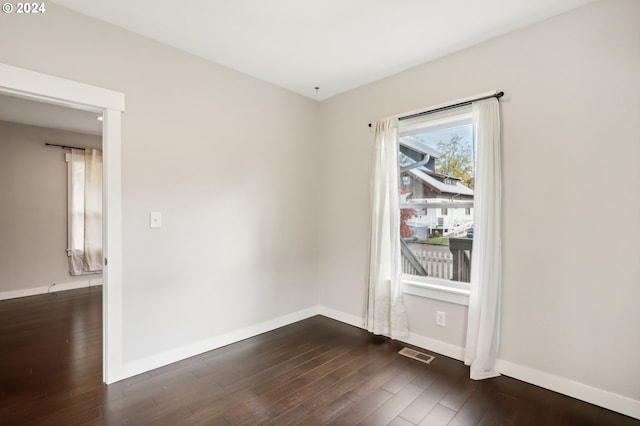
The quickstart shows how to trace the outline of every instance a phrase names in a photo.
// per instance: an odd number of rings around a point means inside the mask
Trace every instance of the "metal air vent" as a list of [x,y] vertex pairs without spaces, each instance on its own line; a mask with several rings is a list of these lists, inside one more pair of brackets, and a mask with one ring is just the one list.
[[399,354],[419,361],[428,364],[436,358],[434,356],[424,353],[423,353],[406,347],[399,351]]

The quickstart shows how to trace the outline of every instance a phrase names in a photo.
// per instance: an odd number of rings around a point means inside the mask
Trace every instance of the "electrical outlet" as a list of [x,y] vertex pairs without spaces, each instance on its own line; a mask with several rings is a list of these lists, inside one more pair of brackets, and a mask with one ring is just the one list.
[[446,313],[443,311],[437,311],[436,314],[436,324],[439,326],[446,326]]
[[150,221],[149,224],[150,228],[161,228],[162,226],[162,219],[161,212],[150,212],[150,216],[149,217]]

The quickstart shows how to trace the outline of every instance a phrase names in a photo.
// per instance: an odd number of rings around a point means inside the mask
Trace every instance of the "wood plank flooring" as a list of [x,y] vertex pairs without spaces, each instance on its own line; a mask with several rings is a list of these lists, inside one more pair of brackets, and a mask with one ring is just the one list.
[[482,425],[544,425],[640,425],[640,421],[506,377],[477,381],[468,380],[468,369],[462,363],[436,354],[431,366],[398,355],[401,345],[350,326],[318,316],[107,386],[102,384],[102,298],[100,287],[4,301],[0,301],[0,425],[282,425]]

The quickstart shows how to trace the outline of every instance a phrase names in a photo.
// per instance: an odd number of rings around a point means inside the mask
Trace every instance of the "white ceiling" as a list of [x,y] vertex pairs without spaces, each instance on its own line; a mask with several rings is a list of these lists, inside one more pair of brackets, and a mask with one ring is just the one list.
[[[322,100],[500,35],[581,6],[594,0],[181,0],[54,0],[57,4],[116,25],[314,99]],[[314,86],[320,86],[319,93],[315,93]]]
[[[594,0],[184,0],[54,0],[57,4],[116,25],[319,101],[503,34],[589,3]],[[13,97],[0,95],[0,120],[93,134],[101,134],[103,124],[96,120],[97,114]],[[317,94],[313,88],[317,86],[321,87]]]
[[0,120],[5,121],[51,128],[89,134],[102,135],[102,122],[97,119],[99,113],[83,111],[65,107],[25,99],[6,95],[0,95]]

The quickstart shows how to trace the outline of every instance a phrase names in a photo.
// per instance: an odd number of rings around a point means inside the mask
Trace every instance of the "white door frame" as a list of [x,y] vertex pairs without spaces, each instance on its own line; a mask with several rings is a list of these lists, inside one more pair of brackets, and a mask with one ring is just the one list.
[[103,250],[105,259],[103,278],[103,381],[108,384],[123,378],[122,371],[123,362],[122,351],[122,232],[121,209],[121,115],[124,110],[124,94],[114,91],[36,72],[0,63],[0,93],[24,98],[103,114]]

